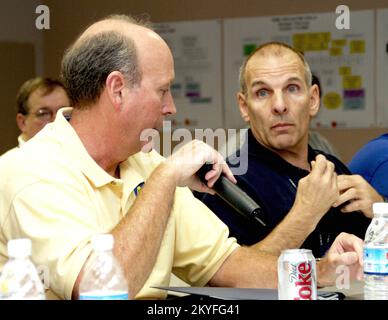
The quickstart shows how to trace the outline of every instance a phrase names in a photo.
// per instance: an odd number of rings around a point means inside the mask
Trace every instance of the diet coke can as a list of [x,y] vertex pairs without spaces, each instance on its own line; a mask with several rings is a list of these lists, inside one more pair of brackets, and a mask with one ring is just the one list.
[[317,297],[316,262],[311,250],[303,249],[291,249],[283,251],[278,260],[278,294],[279,300],[316,300]]

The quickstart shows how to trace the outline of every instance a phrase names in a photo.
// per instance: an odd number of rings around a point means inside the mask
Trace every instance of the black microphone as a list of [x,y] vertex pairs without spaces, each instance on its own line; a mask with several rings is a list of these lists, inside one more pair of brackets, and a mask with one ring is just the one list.
[[[220,198],[226,202],[242,215],[250,219],[254,219],[264,226],[266,225],[260,217],[261,213],[261,207],[239,187],[232,182],[221,174],[221,175],[215,183],[212,189],[213,189]],[[207,180],[205,178],[206,173],[212,169],[213,165],[211,164],[205,164],[197,171],[197,175],[203,183],[207,184]]]

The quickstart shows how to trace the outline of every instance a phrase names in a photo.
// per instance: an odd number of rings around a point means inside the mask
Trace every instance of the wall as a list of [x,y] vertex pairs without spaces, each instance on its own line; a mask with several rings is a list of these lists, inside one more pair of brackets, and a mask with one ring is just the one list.
[[182,0],[138,0],[134,1],[120,0],[105,1],[101,0],[83,0],[79,1],[73,0],[62,1],[54,0],[45,0],[44,3],[49,6],[51,15],[51,31],[44,33],[45,72],[49,74],[58,74],[59,64],[63,51],[76,37],[82,29],[94,21],[109,14],[116,13],[132,14],[136,15],[149,14],[153,22],[213,19],[222,18],[275,15],[317,12],[334,12],[336,7],[340,4],[347,4],[351,10],[374,9],[388,7],[388,0],[375,0],[371,1],[357,0],[344,1],[336,0],[315,1],[307,0],[277,0],[273,1],[251,0],[198,0],[194,1]]
[[[210,1],[206,0],[187,1],[183,0],[167,0],[163,1],[147,0],[132,1],[122,0],[114,0],[106,1],[98,0],[68,1],[46,0],[45,4],[49,6],[51,13],[51,30],[44,33],[44,70],[47,75],[54,75],[58,73],[60,60],[64,49],[70,44],[84,27],[97,19],[112,13],[140,14],[149,13],[153,22],[193,20],[238,17],[259,16],[318,12],[334,12],[336,7],[340,4],[347,4],[351,10],[374,9],[388,7],[388,0],[376,0],[372,1],[356,0],[349,1],[329,0],[322,1],[300,0],[283,0],[269,1],[247,0],[214,0]],[[334,129],[320,130],[335,146],[346,163],[358,149],[367,141],[381,132],[388,131],[388,128],[376,128],[374,129],[348,129],[344,130]],[[351,138],[351,144],[347,138]]]
[[366,128],[362,129],[321,129],[316,131],[318,131],[331,142],[334,147],[338,152],[340,157],[343,162],[348,163],[356,152],[367,142],[372,139],[384,133],[388,133],[388,128]]
[[20,43],[28,43],[33,44],[34,60],[34,69],[35,73],[43,73],[43,35],[44,31],[37,30],[35,26],[35,19],[39,15],[35,13],[36,7],[42,2],[38,0],[2,0],[0,3],[0,42],[4,41]]
[[1,101],[0,106],[0,126],[1,130],[0,141],[0,155],[6,151],[16,146],[17,144],[17,137],[19,134],[19,130],[16,124],[16,109],[15,96],[21,84],[27,79],[35,75],[34,50],[34,44],[9,42],[0,42],[0,69],[1,67],[0,80],[1,85],[0,88]]
[[0,104],[0,126],[1,130],[0,139],[0,154],[17,145],[17,137],[19,133],[15,120],[16,113],[15,98],[18,89],[24,81],[34,76],[43,72],[43,32],[35,28],[35,8],[39,5],[39,0],[3,0],[0,3],[0,92],[1,99]]

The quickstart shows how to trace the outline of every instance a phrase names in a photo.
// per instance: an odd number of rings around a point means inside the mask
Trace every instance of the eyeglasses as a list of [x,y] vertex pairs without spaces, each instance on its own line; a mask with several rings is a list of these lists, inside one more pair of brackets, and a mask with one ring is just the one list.
[[46,107],[42,107],[35,112],[30,114],[34,116],[37,118],[37,119],[43,122],[49,122],[53,119],[55,115],[57,110],[54,111]]

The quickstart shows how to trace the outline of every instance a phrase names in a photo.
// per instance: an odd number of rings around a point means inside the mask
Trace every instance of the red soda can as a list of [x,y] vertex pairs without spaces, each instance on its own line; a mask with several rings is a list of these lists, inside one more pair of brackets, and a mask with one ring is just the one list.
[[316,262],[311,250],[305,249],[290,249],[283,251],[278,260],[278,296],[279,300],[316,300],[317,296]]

